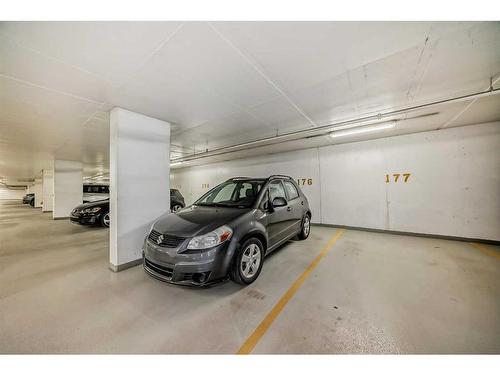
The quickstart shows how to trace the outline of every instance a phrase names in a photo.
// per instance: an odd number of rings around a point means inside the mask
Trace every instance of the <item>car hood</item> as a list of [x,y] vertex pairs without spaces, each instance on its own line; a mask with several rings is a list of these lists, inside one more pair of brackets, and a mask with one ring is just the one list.
[[75,209],[81,210],[83,209],[95,207],[102,207],[106,206],[109,207],[109,199],[103,199],[103,200],[92,202],[82,204],[76,207]]
[[153,224],[153,229],[161,233],[182,237],[191,237],[207,233],[223,225],[227,224],[233,220],[249,212],[251,209],[217,207],[203,207],[194,205],[183,209],[175,213],[169,213],[162,216]]

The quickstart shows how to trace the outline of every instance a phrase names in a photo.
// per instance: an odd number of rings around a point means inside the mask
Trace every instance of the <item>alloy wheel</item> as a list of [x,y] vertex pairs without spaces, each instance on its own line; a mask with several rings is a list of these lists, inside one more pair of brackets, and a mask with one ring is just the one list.
[[241,272],[245,278],[251,278],[256,274],[259,269],[260,264],[261,260],[261,252],[259,248],[256,244],[249,244],[245,249],[241,258],[240,267]]
[[109,213],[106,213],[103,219],[103,222],[106,227],[109,227],[110,221]]
[[310,230],[310,221],[309,216],[306,215],[304,219],[303,229],[303,233],[306,238],[309,234]]

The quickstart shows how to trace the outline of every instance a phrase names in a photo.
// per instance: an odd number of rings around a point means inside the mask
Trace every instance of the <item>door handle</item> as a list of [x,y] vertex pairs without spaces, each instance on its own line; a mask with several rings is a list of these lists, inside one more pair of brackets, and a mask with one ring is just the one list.
[[287,211],[291,211],[293,209],[291,207],[287,207]]

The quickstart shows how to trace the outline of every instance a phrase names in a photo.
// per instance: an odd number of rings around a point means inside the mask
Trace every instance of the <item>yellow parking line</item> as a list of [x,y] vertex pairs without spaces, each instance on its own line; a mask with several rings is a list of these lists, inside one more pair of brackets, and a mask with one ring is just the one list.
[[483,244],[479,243],[470,243],[473,247],[486,254],[500,259],[500,251],[498,251],[494,250]]
[[335,243],[345,231],[344,229],[339,229],[330,239],[315,259],[310,264],[307,268],[296,280],[257,327],[237,352],[237,354],[248,354],[252,351],[259,341],[269,328],[274,321],[311,273],[317,266],[323,257],[328,253]]

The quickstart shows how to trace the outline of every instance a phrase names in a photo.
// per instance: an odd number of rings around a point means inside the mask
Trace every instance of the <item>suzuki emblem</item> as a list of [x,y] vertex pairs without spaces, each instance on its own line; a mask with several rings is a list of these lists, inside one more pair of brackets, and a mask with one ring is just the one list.
[[157,239],[156,241],[158,245],[162,243],[164,238],[163,234],[161,234]]

